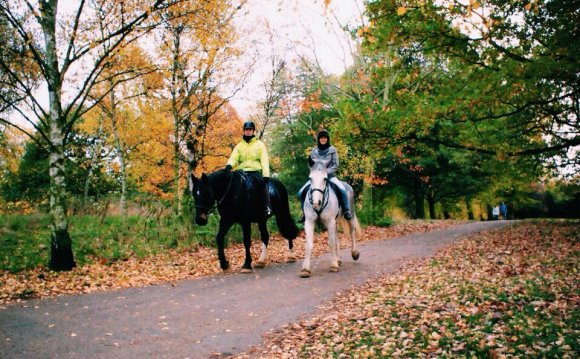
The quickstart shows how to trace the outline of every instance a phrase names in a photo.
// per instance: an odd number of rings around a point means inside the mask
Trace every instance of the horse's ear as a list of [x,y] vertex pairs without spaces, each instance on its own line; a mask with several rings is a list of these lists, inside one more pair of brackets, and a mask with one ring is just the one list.
[[208,178],[206,174],[204,172],[201,177],[201,181],[203,182],[207,182]]
[[189,187],[190,194],[194,192],[194,188],[196,187],[198,180],[192,172],[189,177],[189,183],[188,181]]
[[309,167],[312,167],[315,163],[313,159],[312,160],[311,156],[308,156],[308,161]]

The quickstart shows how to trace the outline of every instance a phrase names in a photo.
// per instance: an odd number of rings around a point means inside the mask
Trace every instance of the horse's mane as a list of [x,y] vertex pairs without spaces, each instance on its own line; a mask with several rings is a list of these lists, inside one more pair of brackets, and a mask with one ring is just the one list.
[[218,184],[222,182],[227,179],[229,179],[231,175],[233,175],[234,171],[229,171],[224,169],[220,169],[209,174],[207,174],[207,176],[209,183],[214,184]]
[[325,162],[319,161],[315,161],[313,165],[310,168],[310,173],[319,173],[325,175],[327,174],[328,169]]

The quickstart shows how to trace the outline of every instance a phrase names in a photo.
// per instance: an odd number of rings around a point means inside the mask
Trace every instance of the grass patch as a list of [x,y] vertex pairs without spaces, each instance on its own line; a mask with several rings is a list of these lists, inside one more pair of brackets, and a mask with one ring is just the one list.
[[[217,228],[217,218],[213,217],[207,227],[192,226],[189,219],[168,217],[155,219],[138,216],[131,216],[125,219],[119,216],[108,216],[104,218],[98,216],[87,215],[83,216],[70,216],[69,221],[69,232],[71,236],[73,253],[76,261],[80,266],[98,261],[110,263],[134,256],[142,258],[172,249],[188,249],[197,245],[209,246],[214,245],[214,238]],[[47,265],[50,255],[50,220],[48,215],[0,215],[0,270],[16,273],[24,270]],[[232,235],[237,233],[232,229]]]

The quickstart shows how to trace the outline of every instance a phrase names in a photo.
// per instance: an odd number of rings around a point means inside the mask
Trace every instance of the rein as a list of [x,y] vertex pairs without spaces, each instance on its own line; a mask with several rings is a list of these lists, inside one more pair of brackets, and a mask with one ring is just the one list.
[[[328,178],[326,178],[325,181],[325,185],[324,190],[323,190],[319,188],[313,188],[312,184],[310,185],[309,196],[309,201],[311,205],[313,210],[317,213],[318,217],[322,213],[328,204],[329,198],[329,187]],[[322,204],[319,210],[314,209],[312,196],[314,192],[321,192],[323,197]]]
[[[226,190],[222,196],[221,200],[216,201],[214,205],[212,207],[207,209],[207,215],[208,215],[214,212],[223,202],[229,193],[230,190],[232,185],[234,174],[232,173],[234,172],[230,173],[230,177],[228,185]],[[196,208],[199,208],[204,209],[204,207],[200,206],[196,206]],[[242,182],[243,181],[240,181],[240,187]],[[213,187],[212,190],[213,192]]]

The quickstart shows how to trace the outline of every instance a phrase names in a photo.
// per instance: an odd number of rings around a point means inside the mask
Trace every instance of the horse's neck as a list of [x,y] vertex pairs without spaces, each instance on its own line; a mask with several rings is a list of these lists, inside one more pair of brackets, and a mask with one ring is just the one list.
[[[321,167],[317,168],[313,168],[313,169],[310,174],[310,177],[315,179],[315,181],[317,185],[314,187],[322,187],[323,185],[324,180],[327,176],[327,172],[326,172],[324,167]],[[318,183],[322,183],[320,184],[318,184]],[[329,183],[325,184],[328,185],[328,184]],[[312,184],[312,179],[311,182]]]
[[221,173],[215,172],[210,178],[210,183],[215,195],[222,196],[227,192],[228,188],[228,184],[231,183],[233,172],[227,173]]

